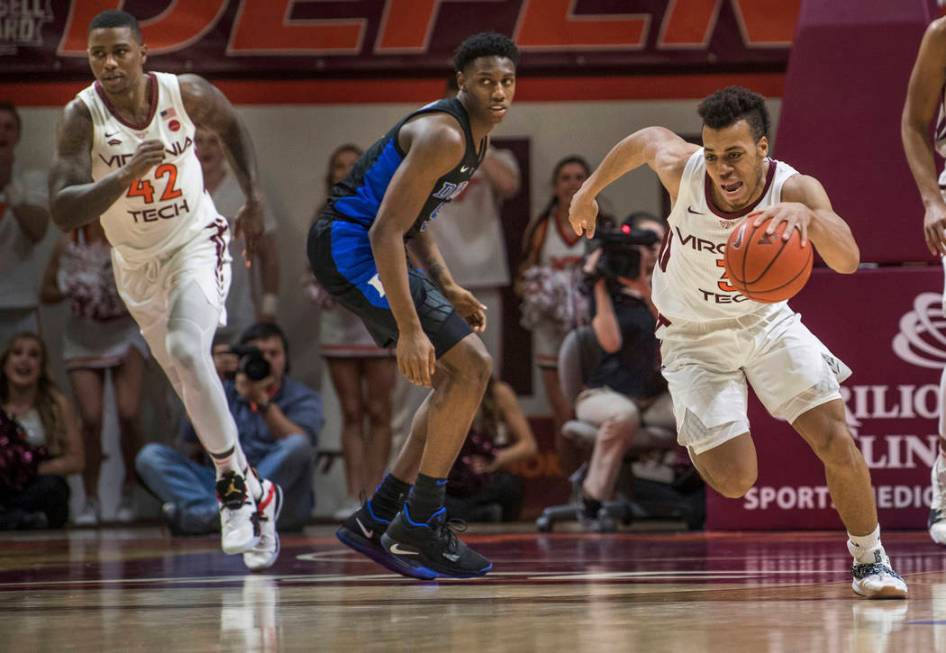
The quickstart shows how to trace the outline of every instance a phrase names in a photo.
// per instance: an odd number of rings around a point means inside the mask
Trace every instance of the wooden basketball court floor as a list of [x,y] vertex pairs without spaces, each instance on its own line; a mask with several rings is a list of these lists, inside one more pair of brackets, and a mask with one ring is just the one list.
[[574,533],[537,534],[524,526],[509,533],[471,529],[465,538],[494,560],[495,571],[484,579],[422,583],[395,576],[337,544],[332,528],[321,526],[284,538],[281,558],[267,573],[248,575],[238,558],[220,554],[217,538],[172,539],[157,528],[75,530],[56,533],[10,533],[0,536],[0,651],[346,651],[661,651],[792,652],[946,652],[946,549],[930,543],[925,532],[885,533],[885,542],[899,571],[908,578],[912,595],[908,601],[867,601],[854,596],[849,587],[849,559],[841,533],[670,533],[636,532],[605,535]]

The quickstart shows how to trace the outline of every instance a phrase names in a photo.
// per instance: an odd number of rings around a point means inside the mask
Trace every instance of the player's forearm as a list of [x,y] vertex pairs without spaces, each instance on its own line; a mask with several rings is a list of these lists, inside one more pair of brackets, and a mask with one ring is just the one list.
[[411,298],[407,265],[403,242],[403,234],[397,229],[386,228],[377,221],[368,233],[373,255],[377,266],[379,278],[382,287],[379,292],[387,299],[399,330],[403,332],[421,330],[420,320]]
[[235,119],[226,131],[219,136],[225,145],[230,165],[246,198],[248,203],[260,200],[255,152],[248,132],[240,120]]
[[50,202],[50,212],[53,222],[64,232],[87,225],[97,220],[123,195],[128,191],[130,180],[126,180],[121,170],[117,170],[97,181],[67,186],[51,193]]
[[444,260],[433,238],[426,232],[422,232],[408,242],[409,251],[438,286],[443,290],[457,285]]
[[808,228],[808,236],[810,241],[815,247],[825,262],[832,270],[844,274],[850,274],[856,271],[860,262],[859,248],[848,225],[832,211],[822,210],[813,211],[814,215]]
[[629,172],[647,163],[649,159],[650,144],[653,136],[652,128],[645,128],[629,135],[612,148],[598,167],[583,184],[580,193],[590,193],[590,197],[595,197],[613,182]]
[[944,203],[941,193],[936,172],[933,152],[929,142],[929,137],[924,128],[919,128],[915,122],[906,119],[902,122],[901,133],[906,157],[924,206]]

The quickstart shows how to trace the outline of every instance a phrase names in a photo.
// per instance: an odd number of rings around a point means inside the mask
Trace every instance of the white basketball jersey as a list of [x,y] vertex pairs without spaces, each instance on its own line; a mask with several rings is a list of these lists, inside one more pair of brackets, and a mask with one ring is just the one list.
[[538,261],[539,265],[547,266],[557,270],[569,269],[579,264],[584,256],[586,248],[585,240],[581,237],[576,235],[569,227],[567,232],[560,224],[554,214],[553,208],[553,214],[549,217],[544,240],[542,244]]
[[750,300],[736,290],[726,279],[724,264],[724,248],[732,229],[741,224],[743,217],[753,210],[763,209],[781,201],[781,192],[784,182],[798,172],[785,163],[770,159],[763,194],[758,202],[734,214],[724,212],[714,206],[710,194],[710,181],[707,175],[703,150],[699,149],[689,158],[680,182],[679,191],[675,204],[668,218],[669,230],[661,249],[653,277],[653,300],[660,314],[667,320],[696,321],[740,317],[769,306]]
[[[940,105],[934,136],[934,145],[937,152],[942,156],[946,156],[946,87],[945,85],[941,95]],[[939,176],[939,184],[941,189],[946,187],[946,167]]]
[[143,141],[157,139],[165,143],[165,160],[141,178],[133,180],[126,193],[102,214],[101,222],[108,239],[124,260],[134,265],[174,251],[198,235],[216,219],[217,213],[210,196],[205,193],[202,171],[194,149],[195,128],[184,108],[177,75],[163,73],[149,73],[151,105],[148,119],[143,125],[133,125],[118,116],[97,81],[78,94],[92,115],[94,131],[91,153],[93,179],[98,180],[124,165]]

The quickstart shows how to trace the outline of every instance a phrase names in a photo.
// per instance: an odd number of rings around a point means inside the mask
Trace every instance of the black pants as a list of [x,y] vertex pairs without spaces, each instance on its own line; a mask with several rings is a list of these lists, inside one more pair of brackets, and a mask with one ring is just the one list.
[[491,474],[483,487],[467,495],[457,496],[448,494],[445,501],[448,517],[471,522],[482,521],[496,521],[498,516],[504,522],[515,521],[520,517],[523,501],[523,485],[520,478],[507,472]]
[[61,528],[68,520],[70,489],[64,477],[49,475],[39,475],[21,491],[3,490],[0,494],[0,524],[7,529],[22,527],[35,527],[37,523],[34,518],[35,513],[44,513],[49,528]]

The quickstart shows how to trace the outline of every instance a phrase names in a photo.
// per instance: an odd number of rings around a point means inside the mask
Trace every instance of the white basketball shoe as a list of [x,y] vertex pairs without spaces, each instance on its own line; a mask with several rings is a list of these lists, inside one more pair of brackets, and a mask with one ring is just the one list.
[[216,487],[217,496],[220,507],[221,529],[221,547],[226,554],[240,554],[251,550],[259,543],[261,531],[256,503],[247,489],[246,479],[235,471],[227,471],[217,480]]
[[[890,560],[881,546],[872,551],[873,561],[869,563],[861,563],[855,558],[852,571],[853,577],[852,588],[855,593],[868,599],[906,599],[908,592],[908,588],[902,577],[893,570]],[[855,555],[855,549],[849,540],[848,547],[851,554]]]
[[250,550],[243,553],[243,561],[247,568],[254,571],[262,570],[268,568],[274,564],[278,557],[280,549],[279,538],[276,528],[276,523],[282,508],[283,498],[283,493],[280,486],[267,479],[260,479],[262,494],[257,500],[258,520],[260,531],[260,537],[257,545]]
[[931,469],[931,483],[933,491],[932,499],[928,521],[928,529],[932,540],[936,543],[946,546],[946,462],[941,451],[937,456],[936,461]]

